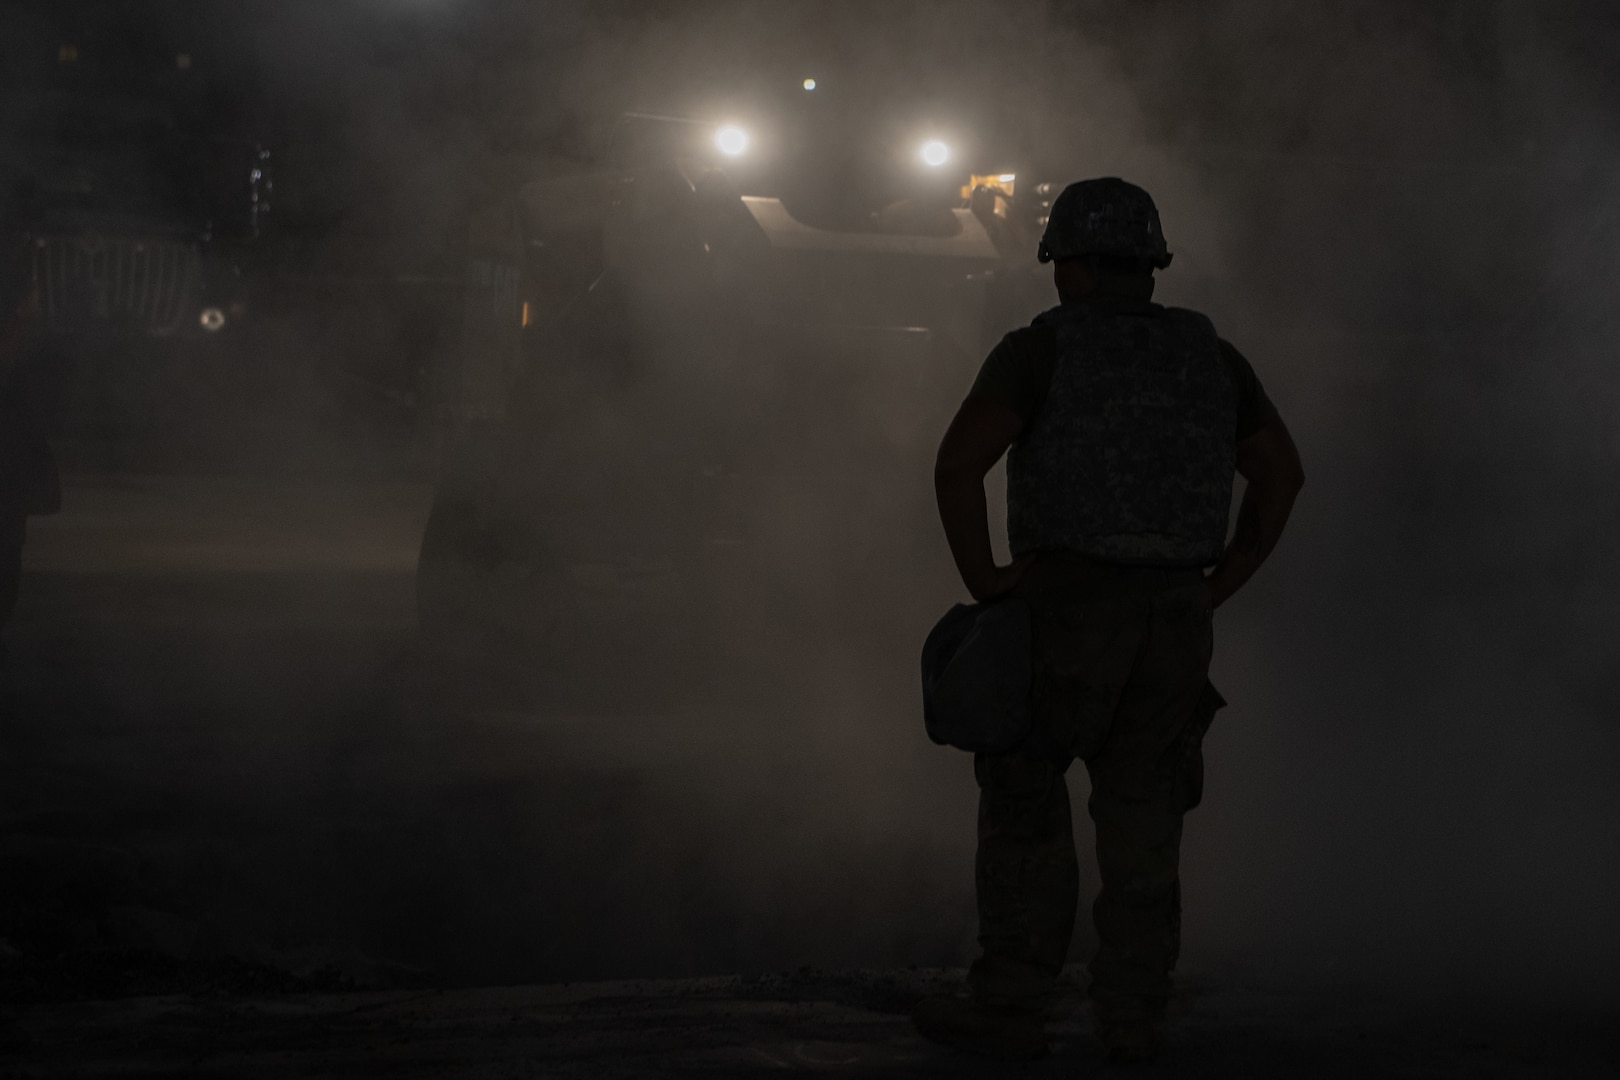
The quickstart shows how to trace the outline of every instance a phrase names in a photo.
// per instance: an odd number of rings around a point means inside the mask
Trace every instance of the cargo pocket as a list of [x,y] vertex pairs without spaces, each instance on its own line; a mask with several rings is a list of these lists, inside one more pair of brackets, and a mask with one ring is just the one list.
[[1228,704],[1211,682],[1206,682],[1195,707],[1195,711],[1183,741],[1180,768],[1181,785],[1184,796],[1184,810],[1192,810],[1201,803],[1204,785],[1204,764],[1202,750],[1203,741],[1217,711]]

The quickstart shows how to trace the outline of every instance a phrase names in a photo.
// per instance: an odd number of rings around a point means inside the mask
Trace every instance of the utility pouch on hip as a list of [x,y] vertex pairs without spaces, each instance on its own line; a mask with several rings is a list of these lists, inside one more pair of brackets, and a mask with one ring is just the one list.
[[1031,617],[1028,603],[1013,597],[982,604],[954,606],[930,631],[921,653],[925,727],[932,742],[976,753],[1004,753],[1017,747],[1028,737],[1031,727]]

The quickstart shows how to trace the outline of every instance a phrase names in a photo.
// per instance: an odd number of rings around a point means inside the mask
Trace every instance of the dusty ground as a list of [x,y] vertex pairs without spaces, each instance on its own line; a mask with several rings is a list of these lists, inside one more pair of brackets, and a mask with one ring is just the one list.
[[1620,1069],[1611,1019],[1479,1012],[1433,1003],[1417,1008],[1347,995],[1290,995],[1229,985],[1189,987],[1170,1026],[1170,1045],[1151,1067],[1110,1068],[1090,1039],[1077,998],[1064,1000],[1050,1028],[1052,1053],[1038,1064],[1011,1064],[968,1058],[928,1045],[913,1034],[903,1014],[918,995],[956,982],[955,972],[805,972],[789,976],[261,997],[160,997],[33,1008],[12,1019],[3,1035],[13,1076],[379,1076],[554,1077],[755,1076],[794,1072],[836,1076],[1072,1076],[1092,1073],[1177,1077],[1500,1077],[1607,1078]]
[[[619,695],[617,705],[527,706],[476,673],[442,668],[416,644],[410,576],[428,492],[409,484],[72,475],[65,514],[34,523],[24,597],[0,700],[0,1075],[735,1075],[793,1070],[862,1075],[1065,1075],[1098,1062],[1072,998],[1059,1016],[1053,1059],[1030,1069],[987,1067],[931,1050],[912,1036],[903,1016],[918,995],[956,980],[949,968],[970,955],[971,780],[922,741],[911,717],[864,708],[865,684],[819,699],[657,705],[658,695]],[[1614,1003],[1558,1008],[1410,989],[1360,994],[1349,983],[1246,974],[1211,951],[1207,923],[1197,927],[1163,1075],[1616,1076],[1620,1071]],[[908,670],[876,695],[910,693]],[[1218,808],[1198,826],[1219,840]],[[1218,859],[1188,871],[1217,879]]]

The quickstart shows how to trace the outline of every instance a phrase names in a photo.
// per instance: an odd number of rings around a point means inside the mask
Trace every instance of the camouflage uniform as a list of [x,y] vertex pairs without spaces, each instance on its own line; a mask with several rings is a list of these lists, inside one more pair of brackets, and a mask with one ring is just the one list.
[[1233,487],[1236,413],[1235,394],[1215,330],[1206,317],[1190,311],[1152,307],[1139,311],[1105,311],[1077,303],[1050,310],[1036,321],[1052,323],[1060,358],[1040,411],[1008,453],[1008,531],[1015,557],[1051,550],[1079,552],[1107,562],[1206,567],[1219,559],[1224,546]]
[[[1275,414],[1248,365],[1199,315],[1150,304],[1151,280],[1142,296],[1102,295],[1057,309],[1006,339],[988,361],[972,394],[1016,408],[1026,424],[1009,457],[1009,532],[1015,554],[1035,556],[1016,592],[1033,612],[1034,733],[1019,751],[974,759],[981,792],[976,880],[983,954],[968,976],[976,999],[1021,1010],[1042,1004],[1067,955],[1078,901],[1078,871],[1065,773],[1076,757],[1086,764],[1101,886],[1093,911],[1100,946],[1091,962],[1091,995],[1100,1023],[1154,1023],[1165,1007],[1180,944],[1179,852],[1183,815],[1202,798],[1202,739],[1222,701],[1207,679],[1213,639],[1210,598],[1202,573],[1224,547],[1236,444]],[[1124,181],[1105,179],[1071,185],[1056,201],[1040,251],[1042,261],[1099,254],[1157,268],[1171,261],[1150,198]],[[1022,370],[1013,388],[997,385],[998,371]]]
[[983,953],[969,975],[974,992],[990,1000],[1036,1007],[1045,999],[1067,954],[1077,909],[1078,871],[1065,774],[1074,757],[1083,759],[1092,780],[1090,801],[1102,887],[1093,909],[1100,946],[1091,963],[1091,995],[1100,1010],[1160,1012],[1170,992],[1170,974],[1179,950],[1179,846],[1183,816],[1202,796],[1202,737],[1220,702],[1207,681],[1212,637],[1208,590],[1198,569],[1120,568],[1082,557],[1053,554],[1037,559],[1016,592],[1032,606],[1036,734],[1019,753],[975,756],[975,774],[981,790],[976,881]]

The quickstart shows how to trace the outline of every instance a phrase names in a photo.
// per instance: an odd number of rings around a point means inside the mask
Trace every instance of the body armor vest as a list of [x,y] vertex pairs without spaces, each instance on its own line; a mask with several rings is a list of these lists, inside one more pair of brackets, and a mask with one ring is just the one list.
[[1014,557],[1045,551],[1072,551],[1110,562],[1150,565],[1207,566],[1219,560],[1225,545],[1235,466],[1236,395],[1216,332],[1207,317],[1188,310],[1156,307],[1140,313],[1114,312],[1070,304],[1038,317],[1056,329],[1058,361],[1043,405],[1008,454],[1008,531]]

